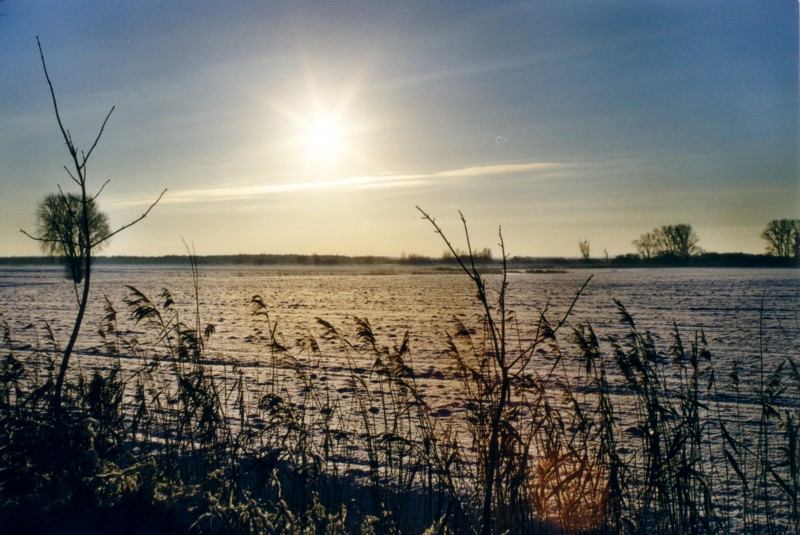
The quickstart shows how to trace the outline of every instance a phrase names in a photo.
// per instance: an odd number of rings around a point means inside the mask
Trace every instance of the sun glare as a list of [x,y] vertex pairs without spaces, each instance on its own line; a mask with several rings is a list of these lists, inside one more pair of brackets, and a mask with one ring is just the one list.
[[300,94],[298,100],[273,102],[274,108],[285,121],[281,123],[285,128],[278,129],[283,140],[278,145],[288,150],[286,154],[294,172],[300,177],[311,180],[321,179],[325,180],[342,178],[346,175],[364,175],[365,154],[364,139],[365,124],[352,105],[355,89],[355,85],[338,97],[323,94],[315,88],[315,84],[309,83],[309,92],[304,100]]
[[346,150],[346,131],[342,124],[334,117],[326,116],[318,116],[309,121],[305,138],[306,148],[313,159],[320,163],[334,163]]

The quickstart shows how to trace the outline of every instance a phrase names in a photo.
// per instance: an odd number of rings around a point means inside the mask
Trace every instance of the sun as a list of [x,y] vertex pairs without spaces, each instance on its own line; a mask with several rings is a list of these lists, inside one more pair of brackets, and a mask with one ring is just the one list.
[[309,119],[305,127],[305,133],[303,137],[303,143],[308,154],[316,163],[329,164],[336,163],[347,151],[347,140],[348,134],[347,129],[336,116],[317,114]]
[[341,91],[341,95],[320,92],[313,83],[305,96],[302,91],[289,100],[274,100],[271,104],[277,120],[272,128],[276,135],[274,146],[283,152],[288,172],[300,177],[324,180],[338,178],[348,174],[361,173],[369,163],[366,154],[366,133],[371,127],[355,106],[356,86]]

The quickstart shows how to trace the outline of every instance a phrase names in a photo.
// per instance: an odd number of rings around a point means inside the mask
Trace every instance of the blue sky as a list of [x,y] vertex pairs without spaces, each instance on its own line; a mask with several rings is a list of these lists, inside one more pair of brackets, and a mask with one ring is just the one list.
[[40,36],[65,123],[79,146],[87,149],[111,106],[117,106],[90,164],[90,182],[97,187],[111,179],[99,200],[115,227],[135,218],[164,187],[169,192],[146,220],[114,238],[104,254],[183,254],[182,236],[200,254],[259,253],[440,254],[443,246],[413,207],[422,205],[456,238],[460,231],[458,209],[468,218],[474,246],[496,248],[499,225],[510,255],[578,256],[578,240],[589,239],[594,255],[633,253],[632,240],[660,224],[692,223],[705,250],[762,252],[760,232],[770,219],[800,216],[798,176],[798,5],[796,1],[428,2],[278,1],[274,2],[146,1],[135,2],[7,0],[0,5],[0,180],[0,256],[39,254],[36,244],[18,232],[35,229],[34,208],[43,195],[73,185],[62,168],[68,156],[56,125],[34,38]]

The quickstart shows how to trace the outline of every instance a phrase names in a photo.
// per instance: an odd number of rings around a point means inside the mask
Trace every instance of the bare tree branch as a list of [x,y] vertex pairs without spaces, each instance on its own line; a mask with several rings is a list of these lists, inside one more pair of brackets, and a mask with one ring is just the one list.
[[67,166],[63,166],[63,167],[71,179],[72,179],[79,187],[81,183],[80,182],[71,172]]
[[48,243],[57,242],[57,240],[52,240],[46,239],[32,235],[26,231],[24,229],[20,228],[20,232],[26,236],[36,241],[44,242]]
[[129,223],[124,225],[106,236],[95,242],[91,243],[91,247],[93,248],[101,244],[123,230],[127,229],[140,221],[146,217],[149,213],[156,205],[167,191],[166,187],[158,197],[148,208],[141,216]]
[[47,70],[42,48],[38,35],[36,38],[45,76],[49,87],[58,124],[73,159],[77,159],[77,154],[72,143],[71,136],[64,126],[61,120],[57,102],[53,86]]
[[94,196],[90,197],[90,201],[95,201],[99,196],[102,192],[105,187],[110,181],[110,179],[107,179],[102,185],[98,191]]
[[423,218],[430,222],[434,228],[436,233],[439,234],[454,257],[457,261],[464,272],[474,279],[473,275],[468,268],[463,262],[460,255],[445,235],[432,216],[431,216],[420,207],[416,206],[417,210],[423,215]]
[[105,127],[111,115],[115,109],[113,105],[102,124],[98,134],[94,142],[86,155],[82,155],[82,160],[81,169],[85,166],[88,159],[98,143],[100,138],[102,135]]
[[460,210],[458,212],[464,228],[465,235],[471,268],[473,273],[477,275],[477,270],[475,265],[473,251],[471,245],[467,223],[463,214]]

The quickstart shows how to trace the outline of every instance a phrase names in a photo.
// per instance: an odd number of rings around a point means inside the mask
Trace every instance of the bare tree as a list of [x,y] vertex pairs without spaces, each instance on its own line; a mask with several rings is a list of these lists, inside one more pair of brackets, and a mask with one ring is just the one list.
[[654,231],[643,234],[640,238],[632,242],[640,256],[645,259],[649,259],[657,254],[658,241]]
[[[87,181],[87,162],[96,147],[114,108],[108,112],[93,143],[87,152],[81,151],[74,145],[71,134],[62,122],[53,85],[48,73],[41,44],[37,36],[37,43],[46,80],[48,84],[57,122],[70,155],[71,167],[64,166],[67,173],[80,190],[74,197],[79,200],[79,207],[72,205],[71,197],[60,191],[59,196],[71,214],[59,222],[68,228],[53,228],[54,234],[50,235],[40,229],[40,235],[34,236],[22,230],[24,234],[42,243],[45,250],[66,246],[72,238],[65,238],[69,232],[77,232],[77,244],[85,250],[79,255],[82,262],[82,290],[78,298],[78,310],[71,334],[63,355],[52,397],[51,410],[56,417],[60,418],[62,389],[69,362],[76,343],[88,302],[91,277],[92,251],[98,248],[116,234],[144,219],[165,194],[166,188],[140,217],[109,233],[107,225],[98,233],[98,225],[93,223],[92,216],[94,203],[108,182],[103,183],[96,193],[90,194]],[[80,281],[73,276],[73,282],[76,286],[76,295],[78,295],[77,285]]]
[[588,261],[590,257],[590,245],[589,240],[585,239],[579,241],[579,247],[581,255],[584,260]]
[[699,238],[695,232],[689,224],[679,224],[663,226],[660,230],[664,246],[665,253],[672,254],[684,260],[699,252],[697,245]]
[[639,253],[644,259],[662,256],[672,256],[685,261],[694,255],[698,254],[702,251],[698,246],[699,239],[696,233],[689,224],[679,224],[675,225],[666,225],[645,234],[633,242]]
[[766,247],[768,254],[780,257],[787,257],[787,258],[800,256],[800,220],[796,219],[782,219],[770,221],[760,235],[768,244]]

